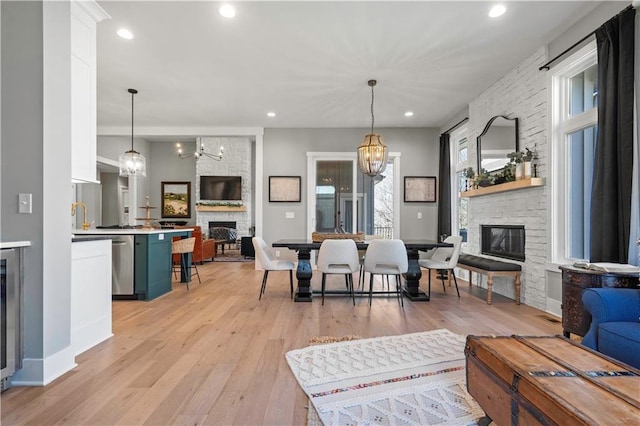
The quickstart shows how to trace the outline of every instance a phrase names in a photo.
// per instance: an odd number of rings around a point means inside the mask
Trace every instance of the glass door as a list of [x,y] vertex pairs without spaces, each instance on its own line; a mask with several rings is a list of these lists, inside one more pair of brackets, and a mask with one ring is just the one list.
[[363,227],[362,222],[358,223],[357,219],[357,206],[353,205],[355,176],[354,175],[355,160],[317,160],[315,164],[315,232],[321,232],[336,233],[355,232]]
[[363,174],[358,171],[356,153],[308,153],[308,231],[309,237],[313,231],[329,233],[340,232],[352,233],[363,232],[367,235],[376,234],[388,238],[399,238],[399,218],[397,213],[399,208],[398,190],[400,157],[398,153],[390,153],[388,166],[383,174],[372,178]]

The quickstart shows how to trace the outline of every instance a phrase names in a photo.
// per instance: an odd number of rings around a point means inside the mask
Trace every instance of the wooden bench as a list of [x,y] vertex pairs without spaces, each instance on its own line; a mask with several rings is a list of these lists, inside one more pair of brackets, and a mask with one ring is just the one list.
[[515,300],[516,304],[520,304],[520,283],[521,266],[514,263],[500,261],[468,254],[460,254],[457,264],[457,267],[470,271],[469,283],[471,286],[472,280],[472,273],[475,272],[481,274],[487,275],[487,304],[491,304],[492,300],[492,288],[494,276],[509,276],[514,278],[515,290]]

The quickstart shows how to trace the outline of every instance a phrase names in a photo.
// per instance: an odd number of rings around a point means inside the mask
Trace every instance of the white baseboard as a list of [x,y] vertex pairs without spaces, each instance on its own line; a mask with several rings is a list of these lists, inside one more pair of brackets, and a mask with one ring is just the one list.
[[45,386],[77,366],[75,359],[73,348],[70,346],[44,359],[27,358],[23,359],[23,367],[12,376],[11,382],[12,386]]
[[562,310],[561,305],[562,305],[561,301],[560,301],[553,299],[547,298],[546,301],[546,312],[552,314],[561,318],[562,316]]

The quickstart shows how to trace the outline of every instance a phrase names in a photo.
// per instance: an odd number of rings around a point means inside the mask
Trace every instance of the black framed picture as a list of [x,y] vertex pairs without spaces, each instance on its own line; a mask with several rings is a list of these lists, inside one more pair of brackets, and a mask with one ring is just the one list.
[[301,202],[301,176],[269,176],[269,202]]
[[161,182],[162,197],[161,216],[163,218],[191,218],[191,182]]
[[404,179],[404,202],[436,202],[436,176],[406,176]]

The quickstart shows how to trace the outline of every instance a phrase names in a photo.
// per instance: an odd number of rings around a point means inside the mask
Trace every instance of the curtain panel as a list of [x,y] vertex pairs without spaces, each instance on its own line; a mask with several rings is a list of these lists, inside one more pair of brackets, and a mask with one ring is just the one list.
[[591,204],[591,225],[590,262],[606,262],[627,263],[630,233],[631,200],[633,164],[634,62],[634,38],[635,9],[628,9],[610,20],[596,30],[598,57],[598,133],[596,149]]
[[447,235],[451,235],[451,188],[452,184],[451,180],[450,139],[449,133],[443,133],[440,137],[439,166],[439,186],[438,191],[439,195],[438,210],[438,236]]

